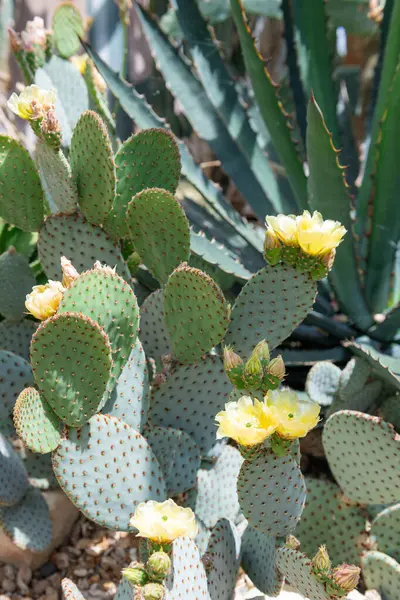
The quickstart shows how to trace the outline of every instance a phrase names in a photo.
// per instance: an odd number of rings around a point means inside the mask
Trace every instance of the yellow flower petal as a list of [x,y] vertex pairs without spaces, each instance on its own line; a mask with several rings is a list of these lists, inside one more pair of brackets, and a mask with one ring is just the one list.
[[225,410],[220,412],[216,416],[216,420],[219,425],[217,436],[218,439],[226,437],[233,439],[243,446],[253,446],[262,443],[267,438],[273,434],[277,426],[277,422],[272,411],[269,410],[265,403],[247,396],[243,396],[237,402],[230,402],[225,405]]
[[144,537],[158,543],[170,543],[176,539],[183,536],[193,538],[197,535],[198,529],[193,511],[189,508],[184,508],[177,505],[171,498],[164,502],[149,501],[138,505],[134,515],[130,521],[130,525],[138,529],[138,537]]
[[288,390],[279,390],[269,391],[265,398],[265,403],[274,414],[275,418],[278,422],[276,433],[280,436],[287,439],[294,439],[303,437],[318,424],[319,420],[320,406],[316,403],[299,399],[295,392]]
[[31,293],[26,296],[25,307],[33,316],[40,320],[44,320],[52,316],[56,313],[63,296],[64,288],[60,282],[50,281],[45,285],[34,286]]
[[7,103],[8,108],[22,119],[29,120],[37,120],[44,117],[50,109],[54,109],[56,98],[56,93],[55,89],[48,91],[41,88],[35,85],[24,87],[24,90],[18,95],[14,92]]
[[267,216],[266,221],[267,225],[272,229],[278,238],[283,244],[291,246],[296,246],[298,242],[297,241],[297,230],[296,217],[293,215],[287,215],[279,214],[276,216]]
[[342,240],[347,230],[338,221],[328,220],[324,221],[321,214],[315,211],[312,216],[308,211],[304,211],[303,214],[296,218],[298,243],[303,252],[312,256],[321,256],[326,254],[337,247]]

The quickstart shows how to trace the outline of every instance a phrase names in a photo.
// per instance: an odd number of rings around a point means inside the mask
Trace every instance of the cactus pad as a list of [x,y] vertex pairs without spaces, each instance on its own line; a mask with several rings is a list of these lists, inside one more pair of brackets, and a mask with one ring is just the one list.
[[338,392],[341,399],[347,401],[349,397],[361,391],[366,384],[371,371],[371,368],[368,362],[364,358],[358,357],[353,357],[347,364],[341,373]]
[[62,151],[51,148],[38,139],[35,152],[35,159],[38,166],[41,180],[51,212],[56,212],[60,211],[69,214],[76,212],[78,198],[76,182],[72,179],[70,166]]
[[314,600],[331,600],[331,596],[326,592],[324,584],[318,581],[311,571],[311,560],[305,554],[293,549],[282,547],[277,552],[277,565],[279,570],[285,578],[287,582],[307,598]]
[[147,429],[144,434],[154,453],[160,465],[163,472],[167,490],[167,494],[170,498],[195,487],[196,483],[197,471],[200,466],[200,455],[199,450],[192,437],[185,432],[181,430],[170,428],[156,427],[152,427]]
[[370,366],[378,377],[395,389],[400,390],[400,358],[395,358],[382,353],[371,346],[366,344],[349,343],[351,342],[345,344],[346,347],[357,356],[363,358]]
[[306,495],[306,488],[303,476],[296,461],[289,455],[280,458],[267,449],[250,461],[245,461],[240,471],[237,484],[239,500],[242,511],[251,526],[266,535],[285,536],[296,527],[304,507]]
[[16,322],[12,322],[4,320],[0,324],[0,350],[6,350],[21,357],[27,361],[30,361],[30,345],[33,333],[36,331],[38,325],[36,322],[26,319]]
[[43,490],[50,490],[59,489],[59,487],[52,468],[51,455],[49,454],[39,454],[30,452],[28,449],[24,448],[21,458],[23,459],[25,469],[28,475],[29,481],[34,487]]
[[113,600],[136,600],[135,596],[135,592],[134,588],[125,577],[123,577],[119,584],[115,595]]
[[34,452],[45,454],[55,449],[58,445],[60,441],[60,434],[61,424],[49,405],[45,402],[42,396],[33,388],[27,388],[19,395],[14,408],[14,422],[18,436],[20,437],[28,448]]
[[16,140],[4,135],[0,135],[0,217],[9,223],[15,225],[24,231],[37,231],[42,223],[44,216],[43,191],[38,173],[28,151]]
[[170,192],[162,189],[155,188],[144,190],[136,195],[129,204],[126,217],[129,230],[132,241],[143,262],[153,275],[160,283],[165,284],[173,270],[189,259],[190,247],[189,225],[186,217],[179,203]]
[[148,409],[149,397],[149,390],[148,373],[146,361],[142,346],[139,340],[137,339],[129,357],[123,368],[115,386],[112,391],[110,397],[101,412],[118,418],[137,430],[141,432],[142,428],[146,422]]
[[283,578],[277,570],[276,561],[276,538],[272,536],[267,536],[248,525],[242,537],[242,567],[246,574],[259,591],[274,597],[279,594],[283,583]]
[[37,385],[46,400],[59,418],[71,426],[78,427],[87,421],[99,409],[106,391],[112,365],[111,350],[108,337],[98,324],[82,314],[64,313],[44,321],[33,336],[31,348],[32,367]]
[[294,268],[280,264],[275,267],[269,266],[262,269],[249,280],[242,290],[236,301],[232,311],[231,322],[225,339],[225,343],[233,346],[240,355],[249,356],[255,345],[265,338],[271,350],[284,341],[303,320],[310,311],[314,302],[316,291],[316,285],[307,274],[297,272]]
[[126,220],[126,212],[129,203],[135,195],[147,188],[160,188],[174,193],[178,185],[180,174],[180,156],[178,147],[173,137],[169,132],[162,129],[147,129],[141,131],[127,140],[120,148],[115,157],[117,182],[114,204],[104,228],[114,237],[119,238],[127,237],[129,232]]
[[[323,444],[328,462],[334,476],[346,496],[352,501],[369,504],[376,504],[396,502],[399,498],[400,480],[400,438],[395,432],[392,426],[379,418],[370,416],[359,412],[346,410],[335,413],[326,422],[323,434]],[[365,484],[365,473],[368,473],[368,485]]]
[[308,395],[313,402],[316,402],[322,406],[329,406],[333,401],[338,390],[341,371],[339,367],[327,361],[322,361],[315,364],[310,370],[307,376],[306,384],[305,388]]
[[234,525],[228,519],[220,519],[213,528],[209,541],[207,549],[207,556],[211,564],[210,568],[207,572],[208,588],[211,600],[231,600],[233,595],[236,583],[239,565],[240,543],[240,537]]
[[379,415],[385,420],[392,424],[397,432],[400,433],[400,395],[394,395],[384,400],[382,404],[379,408]]
[[139,311],[136,298],[130,286],[118,275],[114,273],[110,269],[96,268],[81,274],[65,292],[57,313],[74,312],[81,313],[94,320],[104,331],[107,335],[112,349],[112,367],[111,374],[117,380],[121,373],[124,366],[128,359],[136,340],[139,318]]
[[164,294],[162,290],[157,290],[148,296],[141,306],[140,311],[140,337],[147,357],[159,359],[164,355],[169,354],[171,350],[168,331],[166,327],[164,313]]
[[172,588],[167,594],[167,600],[211,600],[208,590],[205,568],[201,559],[199,551],[194,542],[188,538],[179,538],[174,541],[173,546],[172,565],[173,563],[173,584]]
[[396,504],[385,509],[377,515],[371,525],[371,529],[370,534],[376,543],[379,551],[383,552],[398,561],[400,561],[400,550],[399,546],[400,532],[400,504]]
[[62,274],[60,260],[62,256],[66,256],[72,263],[79,273],[92,268],[95,262],[99,261],[112,267],[116,266],[117,273],[127,281],[130,281],[130,273],[123,259],[119,248],[105,233],[102,229],[87,222],[83,216],[77,213],[73,215],[56,214],[47,218],[40,231],[38,243],[39,258],[47,277],[54,280],[62,280]]
[[15,545],[24,550],[26,549],[35,552],[42,552],[47,549],[51,543],[52,537],[52,525],[49,512],[49,508],[40,491],[30,486],[27,492],[20,502],[12,506],[0,508],[0,525],[8,537],[12,540]]
[[0,314],[11,321],[19,321],[23,317],[25,310],[25,297],[32,289],[36,282],[29,265],[27,258],[21,254],[18,253],[11,247],[8,251],[0,255],[0,279],[1,283],[0,300]]
[[93,417],[80,429],[69,428],[66,436],[53,454],[53,467],[60,486],[83,514],[97,523],[108,528],[123,531],[131,530],[129,522],[138,504],[151,499],[161,501],[166,499],[165,484],[160,466],[147,442],[141,435],[126,424],[116,418],[98,414]]
[[166,382],[153,389],[150,405],[149,420],[150,424],[165,427],[171,427],[184,430],[193,437],[203,454],[207,453],[216,443],[216,434],[217,428],[214,421],[215,415],[222,409],[228,400],[232,387],[225,374],[221,358],[214,356],[206,356],[193,365],[178,366],[169,376]]
[[61,586],[62,590],[63,600],[85,600],[84,596],[83,596],[78,588],[74,582],[67,578],[63,578],[61,582]]
[[335,565],[344,562],[351,564],[359,564],[361,555],[364,549],[363,544],[366,540],[366,520],[363,511],[358,507],[346,501],[338,487],[330,481],[323,479],[319,480],[310,478],[306,480],[307,492],[306,504],[299,524],[294,534],[300,541],[302,550],[309,556],[314,556],[322,544],[326,545],[330,558]]
[[53,35],[54,43],[59,54],[64,58],[69,58],[78,52],[81,46],[79,38],[83,38],[85,33],[83,19],[78,9],[70,2],[62,2],[56,9],[53,15],[52,24]]
[[0,353],[0,421],[5,420],[11,414],[18,396],[23,389],[33,384],[34,382],[31,368],[28,362],[22,358],[10,352],[1,350]]
[[197,489],[188,493],[186,500],[186,504],[192,507],[197,517],[203,522],[206,527],[212,527],[222,518],[226,518],[233,522],[236,522],[240,513],[240,507],[237,492],[237,479],[243,460],[239,451],[233,447],[228,445],[223,447],[221,453],[212,468],[199,470],[197,478]]
[[345,400],[338,394],[334,401],[331,405],[327,414],[328,416],[340,410],[350,410],[364,412],[375,412],[375,408],[374,406],[380,398],[384,386],[382,380],[377,380],[367,383],[361,390],[347,395]]
[[115,168],[110,140],[105,126],[99,116],[94,111],[85,111],[80,117],[74,129],[71,141],[70,152],[70,162],[73,176],[77,184],[79,199],[79,204],[82,212],[89,222],[98,225],[103,223],[111,209],[115,195]]
[[362,560],[364,580],[367,588],[376,590],[380,593],[383,600],[397,600],[400,587],[400,564],[394,559],[381,552],[374,551],[366,553]]
[[18,455],[13,449],[11,445],[4,436],[0,433],[0,506],[8,506],[13,505],[20,501],[25,494],[28,488],[28,478],[22,461]]
[[165,288],[164,297],[165,322],[170,335],[174,355],[181,363],[192,363],[200,359],[202,355],[210,350],[222,341],[229,323],[229,306],[219,288],[211,278],[200,270],[189,267],[183,264],[172,273]]

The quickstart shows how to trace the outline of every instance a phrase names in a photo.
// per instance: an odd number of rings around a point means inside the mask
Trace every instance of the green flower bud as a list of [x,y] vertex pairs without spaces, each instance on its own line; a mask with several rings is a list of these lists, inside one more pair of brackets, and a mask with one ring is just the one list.
[[232,347],[225,345],[223,353],[224,366],[226,373],[233,369],[243,364],[243,361],[240,356],[233,351]]
[[286,547],[291,549],[296,550],[300,547],[300,542],[295,536],[290,534],[291,535],[288,535],[286,539],[285,544]]
[[320,574],[326,575],[330,573],[331,567],[331,562],[325,545],[321,546],[316,554],[312,560],[312,566],[313,570],[316,575],[322,575]]
[[144,568],[144,565],[140,563],[135,563],[134,566],[125,568],[122,570],[122,574],[131,584],[140,586],[146,584],[149,578]]
[[262,381],[263,375],[263,369],[262,364],[259,358],[253,354],[250,358],[246,363],[243,373],[243,379],[245,383],[246,389],[255,388],[257,389],[260,385]]
[[265,339],[264,339],[257,344],[254,349],[251,356],[255,356],[258,357],[262,362],[262,360],[269,361],[270,359],[270,353],[268,345]]
[[279,356],[270,361],[269,365],[268,366],[268,373],[282,381],[285,376],[285,367],[284,362],[281,355],[279,355]]
[[171,569],[171,560],[167,553],[163,552],[154,552],[149,558],[146,564],[146,569],[149,576],[151,580],[156,581],[162,582],[168,575]]
[[159,583],[148,583],[142,588],[143,600],[163,600],[165,597],[165,588],[163,584]]

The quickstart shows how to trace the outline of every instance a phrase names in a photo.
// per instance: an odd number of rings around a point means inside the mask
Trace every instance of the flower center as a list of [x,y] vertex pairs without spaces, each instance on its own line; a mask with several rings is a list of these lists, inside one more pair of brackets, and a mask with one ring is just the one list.
[[252,427],[252,423],[251,422],[247,422],[245,426],[248,428]]
[[288,416],[288,418],[292,419],[293,417],[294,419],[294,414],[293,413],[289,413]]
[[164,515],[163,514],[162,519],[163,521],[167,521],[168,520],[168,516]]

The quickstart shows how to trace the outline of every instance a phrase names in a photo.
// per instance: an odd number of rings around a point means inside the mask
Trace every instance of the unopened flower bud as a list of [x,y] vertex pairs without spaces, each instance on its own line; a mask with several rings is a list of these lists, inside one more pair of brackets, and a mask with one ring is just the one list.
[[345,564],[341,564],[333,570],[333,581],[342,592],[348,593],[355,589],[359,582],[361,569],[354,565]]
[[147,583],[142,590],[144,600],[163,600],[165,597],[165,588],[163,584],[157,583]]
[[290,534],[291,535],[288,535],[286,539],[285,544],[286,547],[291,549],[296,550],[300,547],[300,542],[295,536]]
[[62,285],[66,288],[70,287],[70,286],[79,276],[78,272],[72,264],[73,263],[64,256],[61,256],[61,265],[63,277],[62,280]]
[[243,373],[243,378],[247,389],[252,388],[258,388],[262,381],[263,375],[263,369],[262,364],[260,360],[256,355],[252,355],[245,365]]
[[331,562],[325,545],[320,546],[318,551],[312,560],[312,565],[313,569],[316,574],[329,574],[331,567]]
[[281,355],[279,355],[279,356],[271,360],[268,366],[268,372],[269,374],[274,376],[281,380],[285,377],[285,367],[284,362]]
[[332,250],[323,256],[321,258],[321,262],[325,268],[326,267],[329,271],[332,268],[336,253],[336,249],[332,249]]
[[18,33],[11,28],[8,28],[8,32],[10,41],[10,45],[11,49],[14,53],[20,51],[22,47],[22,45],[20,37]]
[[277,236],[272,228],[268,227],[265,233],[264,246],[264,252],[265,260],[272,266],[276,265],[280,261],[281,253],[281,245]]
[[268,345],[265,339],[261,341],[255,346],[255,347],[252,353],[252,356],[256,356],[257,357],[262,361],[262,360],[269,361],[270,357],[270,354]]
[[149,558],[146,564],[146,568],[148,573],[151,580],[161,582],[167,577],[171,569],[171,560],[167,553],[163,552],[154,552]]
[[59,133],[61,129],[60,123],[53,108],[50,108],[44,118],[41,124],[41,129],[44,134]]
[[234,352],[230,346],[225,346],[223,352],[223,358],[225,371],[229,371],[243,364],[243,361],[239,355]]
[[145,585],[148,581],[148,576],[144,568],[144,565],[140,563],[135,563],[132,567],[128,567],[122,570],[122,574],[131,584],[140,586]]
[[116,266],[112,267],[109,266],[104,264],[103,266],[100,261],[96,261],[94,264],[94,269],[99,270],[112,275],[116,274]]

